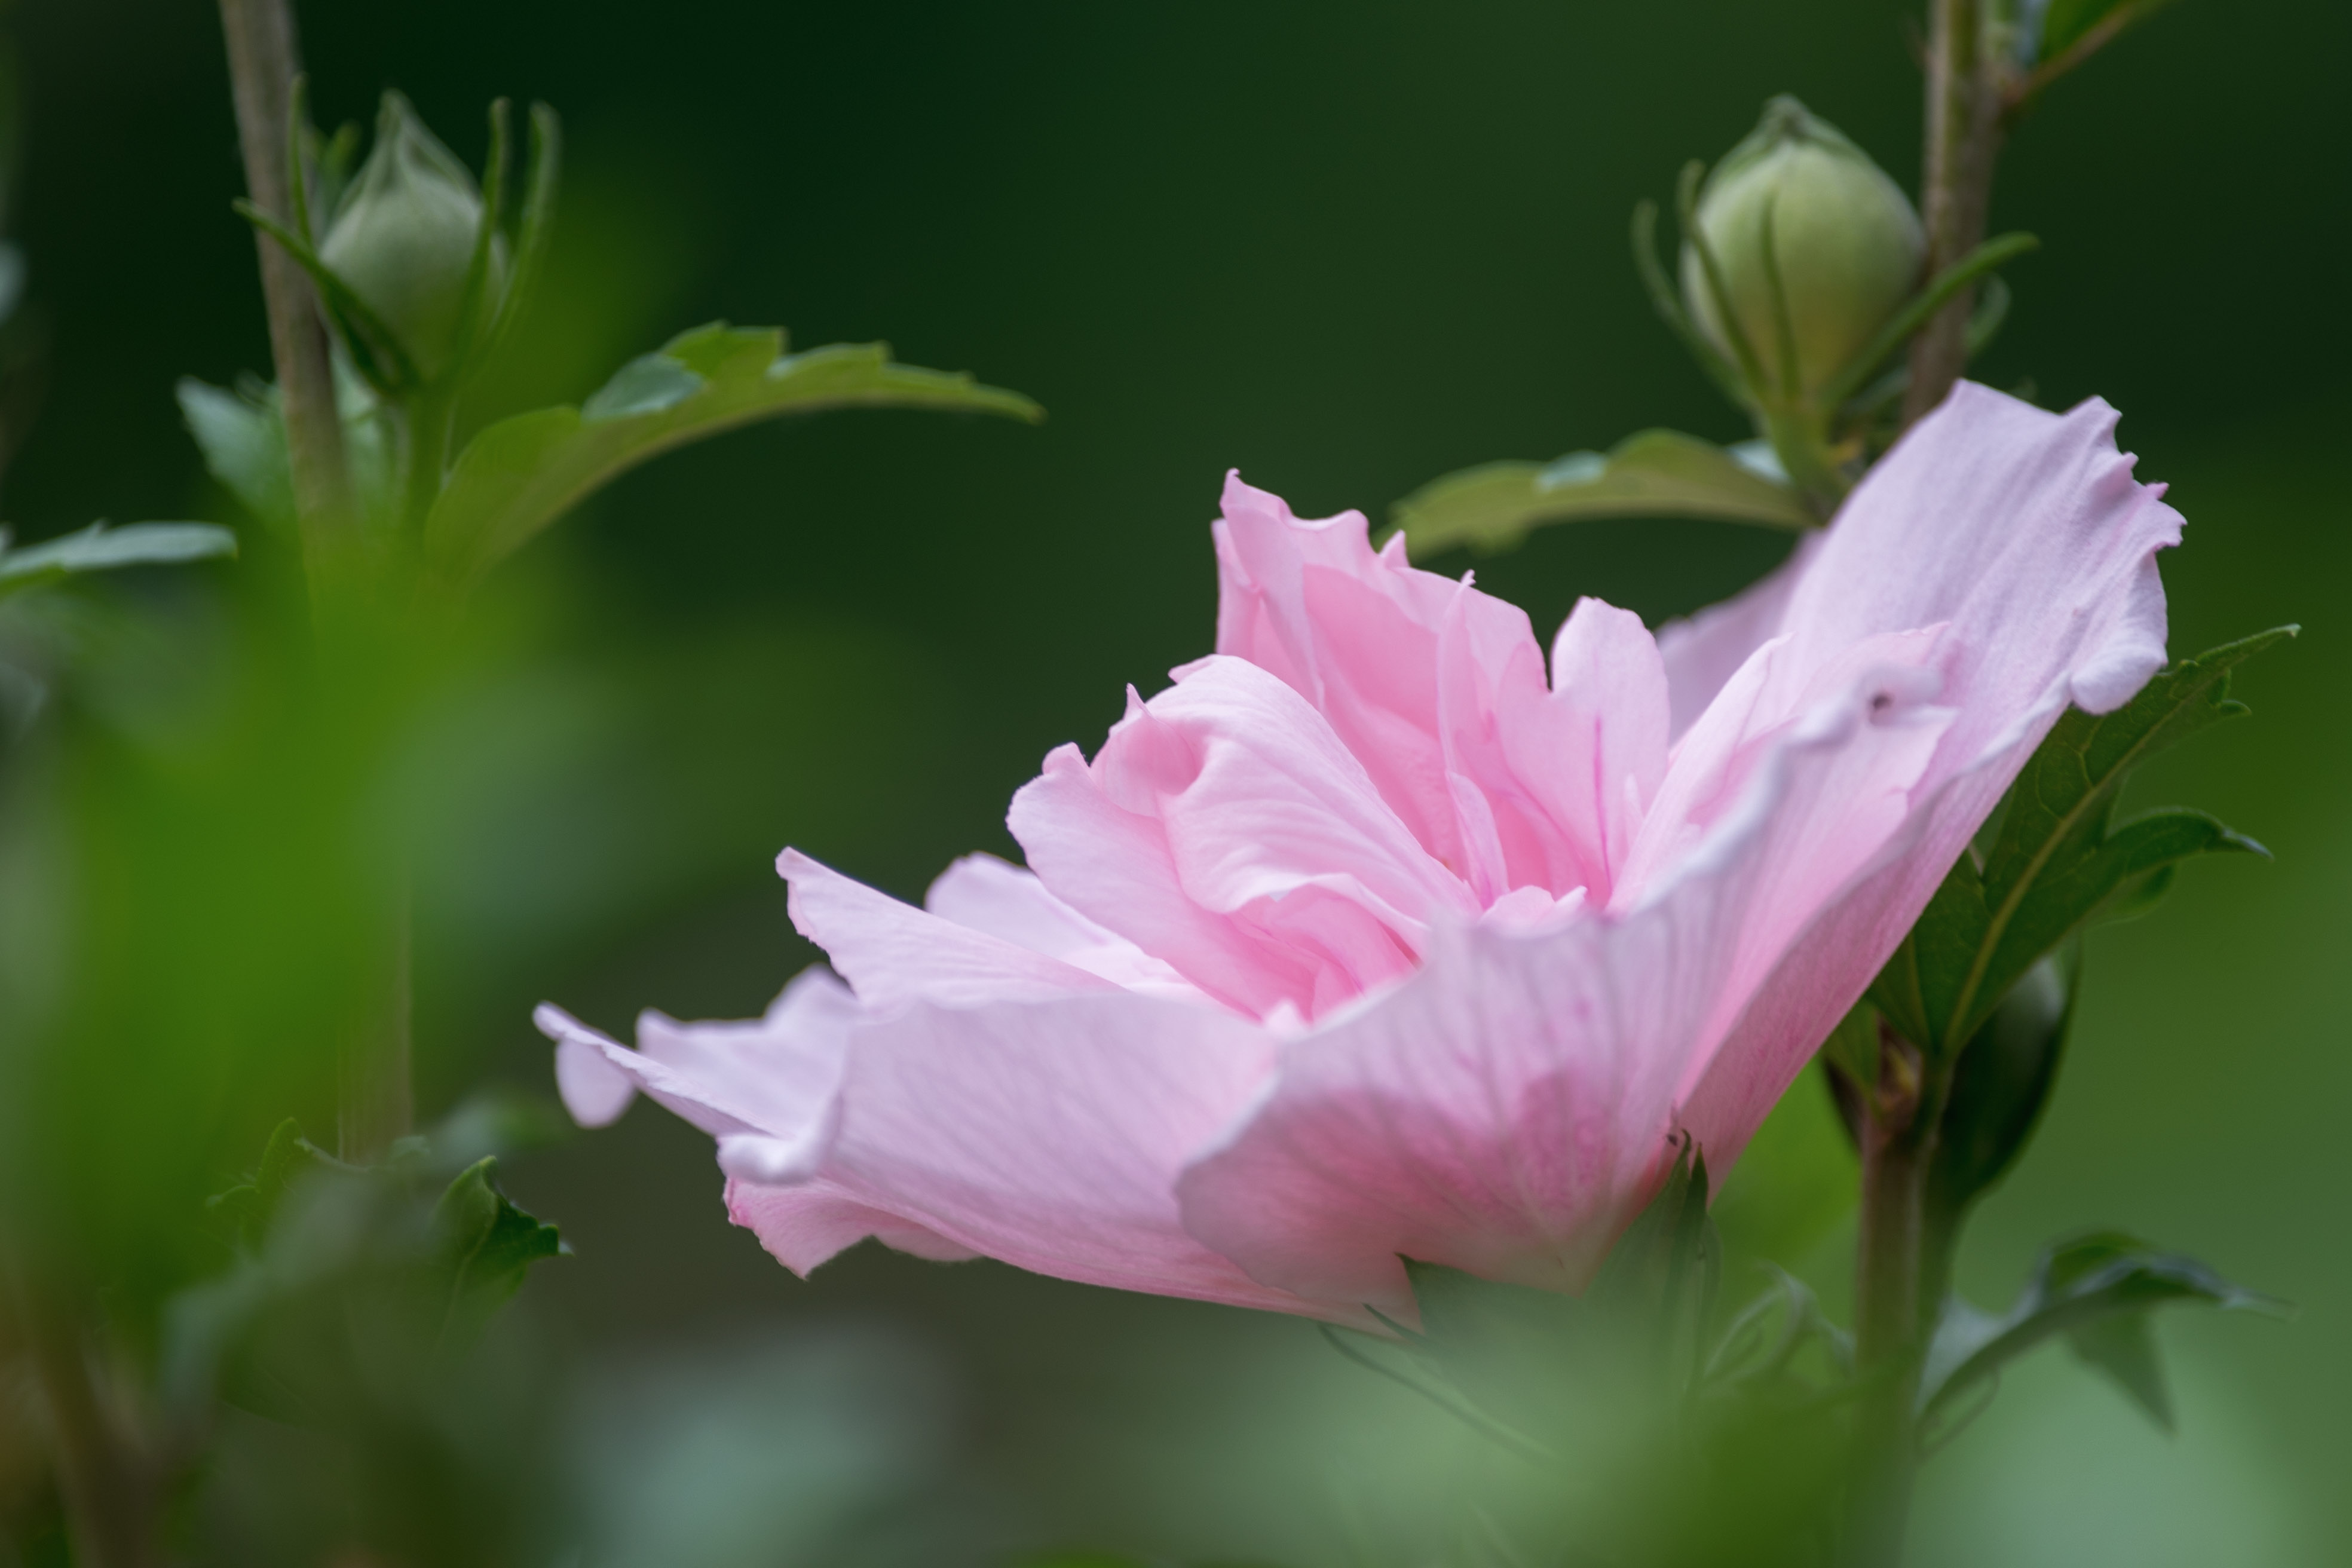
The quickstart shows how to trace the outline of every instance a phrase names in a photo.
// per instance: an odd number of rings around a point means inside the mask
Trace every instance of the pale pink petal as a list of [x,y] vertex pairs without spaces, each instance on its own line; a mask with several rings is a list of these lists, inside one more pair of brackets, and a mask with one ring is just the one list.
[[1347,1304],[1319,1308],[1255,1282],[1182,1229],[1172,1184],[1183,1161],[1260,1089],[1272,1052],[1273,1037],[1259,1026],[1220,1011],[1140,996],[1108,994],[957,1009],[915,1005],[860,1029],[844,1095],[845,1114],[824,1178],[849,1198],[909,1220],[952,1243],[1037,1272],[1095,1284],[1363,1321]]
[[944,919],[1060,960],[1124,987],[1150,994],[1205,1000],[1201,992],[1168,963],[1087,918],[1053,895],[1033,873],[990,855],[975,853],[958,859],[933,882],[925,898],[925,910]]
[[1475,913],[1476,904],[1460,880],[1423,851],[1321,717],[1285,683],[1243,659],[1219,657],[1187,667],[1176,687],[1130,709],[1090,765],[1067,747],[1048,757],[1045,773],[1017,794],[1008,820],[1033,868],[1060,900],[1171,964],[1190,982],[1234,1008],[1260,1017],[1286,1001],[1307,1014],[1410,970],[1433,912]]
[[575,1037],[560,1023],[553,1036],[556,1043],[555,1071],[560,1097],[575,1123],[584,1128],[600,1128],[616,1121],[636,1097],[636,1085],[627,1072],[607,1061],[598,1045]]
[[1878,704],[1879,689],[1866,683],[1815,711],[1758,765],[1744,809],[1727,819],[1668,890],[1622,918],[1591,915],[1528,932],[1500,922],[1439,930],[1421,973],[1280,1048],[1274,1092],[1189,1168],[1178,1184],[1188,1229],[1264,1283],[1322,1301],[1362,1301],[1404,1321],[1411,1307],[1400,1255],[1543,1289],[1580,1290],[1622,1227],[1649,1197],[1669,1158],[1677,1092],[1731,1022],[1759,966],[1748,939],[1769,894],[1822,845],[1817,829],[1824,802],[1884,799],[1885,780],[1916,773],[1941,727],[1915,708]]
[[1736,1153],[1817,1043],[1874,975],[2069,700],[2095,712],[2125,702],[2164,661],[2165,609],[2155,552],[2179,542],[2182,520],[2113,446],[2114,411],[2095,399],[2060,416],[1965,383],[1876,467],[1852,498],[1790,608],[1790,662],[1829,658],[1840,640],[1855,641],[1863,617],[1944,626],[1936,648],[1943,703],[1955,715],[1912,794],[1906,821],[1815,921],[1789,932],[1785,954],[1734,1032],[1688,1091],[1691,1129],[1728,1158]]
[[977,1251],[949,1240],[900,1215],[862,1203],[822,1177],[788,1186],[767,1185],[730,1177],[724,1192],[730,1220],[754,1232],[764,1248],[787,1268],[803,1277],[852,1245],[872,1237],[897,1250],[934,1261],[964,1261],[982,1256]]
[[1591,598],[1580,599],[1554,642],[1550,691],[1511,700],[1497,716],[1502,765],[1488,773],[1534,781],[1531,795],[1551,827],[1549,839],[1569,851],[1566,862],[1544,884],[1559,892],[1581,886],[1595,905],[1608,903],[1641,821],[1664,774],[1667,756],[1667,681],[1657,647],[1637,616]]
[[721,1140],[757,1140],[738,1147],[772,1163],[795,1148],[803,1161],[816,1158],[825,1139],[856,1004],[838,981],[820,967],[797,975],[759,1020],[682,1024],[649,1010],[638,1021],[639,1049],[630,1050],[551,1005],[541,1005],[533,1016],[540,1029],[557,1044],[557,1075],[567,1107],[583,1126],[601,1126],[616,1118],[637,1089]]
[[795,850],[787,849],[778,859],[778,869],[790,884],[789,910],[796,930],[824,949],[834,967],[868,1006],[887,1006],[917,998],[960,1005],[1007,999],[1031,999],[1078,991],[1112,989],[1112,983],[1073,964],[913,907],[846,878]]
[[1289,685],[1320,713],[1418,843],[1465,881],[1483,903],[1529,882],[1567,891],[1557,867],[1565,858],[1535,788],[1511,773],[1493,738],[1498,712],[1539,700],[1545,689],[1542,656],[1524,611],[1469,586],[1410,566],[1401,535],[1375,553],[1360,512],[1318,521],[1298,521],[1280,500],[1229,476],[1216,537],[1220,567],[1219,654],[1245,658]]
[[[543,1003],[533,1013],[534,1025],[558,1046],[559,1071],[567,1054],[577,1063],[583,1056],[594,1055],[632,1086],[684,1120],[716,1137],[745,1133],[761,1134],[767,1131],[747,1118],[744,1107],[729,1103],[724,1086],[707,1082],[667,1067],[583,1025],[558,1007]],[[601,1097],[581,1107],[592,1112],[611,1103]]]
[[1671,692],[1671,735],[1679,739],[1756,650],[1781,633],[1789,602],[1825,537],[1819,532],[1807,535],[1780,567],[1731,599],[1708,607],[1685,619],[1668,622],[1659,629],[1656,639]]
[[2179,542],[2181,517],[2161,500],[2162,487],[2140,485],[2114,443],[2116,411],[2095,398],[2059,416],[1974,384],[1963,383],[1873,469],[1849,500],[1790,601],[1785,622],[1793,644],[1786,679],[1799,681],[1844,647],[1875,633],[1948,624],[1951,644],[1945,700],[1964,712],[1947,744],[1960,766],[2013,741],[2022,725],[2040,722],[2070,699],[2092,712],[2111,710],[2133,694],[2165,661],[2166,609],[2154,552]]

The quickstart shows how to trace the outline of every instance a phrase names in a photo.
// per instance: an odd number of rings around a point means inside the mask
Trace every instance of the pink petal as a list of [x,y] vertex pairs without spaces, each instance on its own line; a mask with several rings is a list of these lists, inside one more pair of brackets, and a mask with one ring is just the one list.
[[1944,703],[1956,714],[1917,785],[1904,828],[1815,920],[1797,932],[1749,1010],[1688,1092],[1688,1125],[1709,1147],[1733,1158],[1810,1054],[1892,953],[1948,869],[2069,701],[2098,712],[2125,702],[2164,663],[2165,607],[2155,552],[2179,542],[2182,521],[2156,486],[2139,485],[2113,443],[2115,411],[2095,399],[2059,416],[1965,383],[1876,467],[1851,499],[1789,609],[1791,660],[1818,657],[1867,617],[1944,624],[1937,652]]
[[1411,1301],[1400,1255],[1543,1289],[1580,1290],[1618,1232],[1648,1198],[1669,1157],[1677,1089],[1732,1021],[1758,961],[1748,950],[1761,900],[1819,845],[1817,804],[1874,795],[1881,780],[1916,773],[1940,728],[1874,705],[1876,689],[1865,683],[1815,713],[1760,763],[1745,809],[1696,853],[1672,889],[1622,918],[1590,916],[1528,932],[1497,921],[1438,931],[1423,969],[1403,984],[1281,1047],[1274,1092],[1187,1170],[1178,1184],[1187,1228],[1263,1283],[1325,1302],[1359,1301],[1410,1322]]
[[852,1245],[872,1237],[897,1250],[934,1261],[964,1261],[981,1256],[977,1251],[949,1240],[900,1215],[859,1202],[834,1184],[820,1178],[789,1186],[774,1186],[732,1178],[728,1183],[724,1198],[732,1222],[753,1231],[765,1249],[787,1268],[803,1277]]
[[1126,988],[1194,1000],[1206,999],[1171,966],[1090,920],[1053,895],[1033,873],[987,854],[971,854],[957,860],[930,885],[924,905],[929,913],[1062,961]]
[[814,1163],[827,1138],[856,1003],[831,974],[814,967],[793,980],[761,1020],[681,1024],[651,1011],[640,1016],[638,1050],[630,1050],[551,1005],[541,1005],[533,1016],[541,1031],[558,1043],[557,1072],[567,1107],[583,1125],[602,1125],[616,1117],[637,1089],[716,1138],[756,1140],[743,1147],[773,1161],[788,1149],[802,1150],[802,1160]]
[[1667,756],[1668,686],[1659,650],[1638,616],[1594,599],[1580,599],[1554,641],[1550,692],[1509,702],[1497,718],[1503,766],[1489,773],[1538,782],[1531,793],[1552,829],[1551,840],[1570,851],[1566,861],[1544,885],[1560,892],[1581,887],[1593,904],[1606,904],[1629,854],[1633,837],[1664,774]]
[[1706,608],[1688,618],[1667,623],[1658,630],[1657,643],[1671,690],[1672,736],[1678,739],[1715,699],[1733,675],[1759,647],[1780,634],[1789,602],[1825,537],[1817,531],[1803,538],[1784,564],[1733,598]]
[[1183,1161],[1260,1089],[1272,1051],[1270,1035],[1223,1012],[1136,995],[1104,994],[956,1010],[918,1004],[859,1031],[845,1090],[845,1115],[824,1178],[847,1198],[908,1221],[956,1245],[1042,1273],[1089,1283],[1360,1321],[1348,1306],[1317,1306],[1256,1283],[1184,1232],[1171,1187]]
[[2094,398],[2061,416],[1966,382],[1882,460],[1850,498],[1790,600],[1785,619],[1794,645],[1789,675],[1799,679],[1841,648],[1876,632],[1948,624],[1953,645],[1946,699],[1965,714],[1948,743],[1956,756],[1972,760],[2070,700],[2095,712],[2124,702],[2165,662],[2166,608],[2154,552],[2179,542],[2182,521],[2156,488],[2133,480],[2134,459],[2115,448],[2116,410]]
[[1458,879],[1421,848],[1323,719],[1283,682],[1241,658],[1213,658],[1186,668],[1179,683],[1147,704],[1134,701],[1091,765],[1068,747],[1049,756],[1044,774],[1016,795],[1008,821],[1034,870],[1058,900],[1170,963],[1201,990],[1251,1016],[1264,1016],[1284,1002],[1307,1013],[1409,971],[1433,911],[1475,912],[1476,904]]
[[779,858],[778,869],[791,886],[789,910],[796,930],[824,949],[834,967],[868,1006],[886,1006],[916,999],[966,1005],[1003,999],[1032,999],[1078,991],[1112,989],[1112,983],[1072,963],[910,906],[839,874],[795,850],[787,849]]
[[1313,706],[1370,778],[1380,795],[1428,853],[1453,869],[1484,903],[1528,883],[1568,891],[1559,865],[1575,862],[1543,808],[1542,780],[1531,784],[1512,773],[1493,739],[1498,713],[1539,703],[1545,690],[1542,656],[1524,611],[1469,586],[1409,566],[1400,536],[1375,553],[1360,512],[1302,521],[1278,499],[1229,476],[1216,537],[1220,567],[1219,654],[1242,658],[1282,679]]
[[2122,702],[2162,661],[2162,600],[2152,556],[2178,539],[2179,521],[2114,452],[2103,405],[2054,417],[1979,388],[1963,387],[1874,470],[1791,588],[1780,634],[1755,648],[1679,742],[1608,912],[1531,935],[1500,922],[1434,933],[1421,973],[1282,1047],[1274,1090],[1180,1180],[1187,1226],[1264,1283],[1317,1300],[1403,1307],[1400,1254],[1527,1283],[1575,1289],[1655,1183],[1671,1129],[1687,1128],[1719,1174],[1887,957],[2065,701]]

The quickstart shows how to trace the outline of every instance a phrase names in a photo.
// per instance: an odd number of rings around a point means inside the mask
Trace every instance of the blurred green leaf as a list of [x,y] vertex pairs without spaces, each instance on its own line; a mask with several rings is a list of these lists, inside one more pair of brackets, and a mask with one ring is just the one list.
[[174,391],[185,422],[202,453],[208,471],[259,520],[272,526],[290,531],[296,520],[289,466],[282,426],[272,392],[266,388],[235,391],[215,387],[191,377],[182,377]]
[[2158,1306],[2189,1302],[2284,1316],[2286,1305],[2231,1282],[2197,1259],[2161,1251],[2128,1235],[2103,1231],[2059,1243],[2044,1252],[2015,1303],[2006,1314],[1989,1314],[1954,1297],[1939,1321],[1921,1378],[1918,1406],[1924,1418],[1951,1413],[1957,1397],[2043,1342],[2065,1334],[2084,1358],[2116,1378],[2130,1396],[2160,1423],[2169,1425],[2169,1408],[2143,1315]]
[[531,1264],[566,1252],[557,1227],[542,1223],[513,1205],[493,1183],[496,1157],[486,1156],[469,1166],[447,1186],[435,1207],[433,1227],[444,1267],[448,1270],[447,1331],[469,1339],[520,1287]]
[[1976,1035],[2021,977],[2070,933],[2120,896],[2126,910],[2166,868],[2197,854],[2242,850],[2265,854],[2260,846],[2198,811],[2159,810],[2116,828],[2112,819],[2122,785],[2137,764],[2204,728],[2248,710],[2228,697],[2230,672],[2246,658],[2294,635],[2292,626],[2268,631],[2168,667],[2122,708],[2102,716],[2072,710],[2063,714],[2013,784],[1981,868],[1964,852],[1872,988],[1870,997],[1905,1037],[1932,1053],[1948,1053]]
[[231,1230],[233,1239],[247,1252],[257,1254],[266,1243],[270,1228],[288,1193],[305,1177],[327,1170],[350,1173],[352,1169],[304,1139],[298,1121],[289,1117],[274,1130],[254,1178],[211,1197],[206,1208]]
[[1618,1240],[1593,1282],[1581,1297],[1481,1279],[1459,1270],[1405,1258],[1423,1325],[1409,1346],[1469,1403],[1500,1424],[1488,1431],[1511,1446],[1559,1446],[1580,1405],[1596,1407],[1623,1397],[1646,1404],[1669,1403],[1698,1372],[1698,1342],[1720,1275],[1721,1249],[1706,1211],[1708,1186],[1704,1163],[1684,1148],[1654,1198]]
[[1580,450],[1545,465],[1521,461],[1496,462],[1444,475],[1394,504],[1391,520],[1417,560],[1461,545],[1486,554],[1515,547],[1533,528],[1553,523],[1643,515],[1710,518],[1802,531],[1817,522],[1790,489],[1731,449],[1662,428],[1629,436],[1606,454]]
[[2069,1346],[2079,1358],[2109,1375],[2157,1426],[2168,1432],[2175,1430],[2174,1410],[2156,1343],[2151,1318],[2145,1311],[2118,1313],[2081,1325],[2067,1334]]
[[1702,1382],[1711,1390],[1769,1393],[1773,1385],[1786,1384],[1790,1391],[1811,1392],[1811,1386],[1795,1373],[1800,1362],[1811,1349],[1821,1351],[1834,1379],[1850,1378],[1853,1367],[1853,1336],[1829,1320],[1811,1288],[1777,1266],[1766,1265],[1770,1282],[1768,1289],[1735,1315],[1717,1338],[1702,1368]]
[[991,413],[1034,421],[1043,411],[1017,393],[975,384],[970,376],[893,363],[886,344],[835,345],[787,355],[780,329],[737,330],[719,322],[681,334],[657,352],[629,363],[582,406],[546,408],[500,421],[479,431],[459,457],[426,522],[425,551],[429,567],[445,584],[462,590],[586,496],[621,473],[668,449],[756,421],[846,406],[922,407]]
[[236,553],[236,536],[226,529],[194,522],[143,522],[110,528],[101,521],[76,532],[18,550],[7,549],[5,532],[0,532],[0,596],[68,574],[140,565],[174,563]]

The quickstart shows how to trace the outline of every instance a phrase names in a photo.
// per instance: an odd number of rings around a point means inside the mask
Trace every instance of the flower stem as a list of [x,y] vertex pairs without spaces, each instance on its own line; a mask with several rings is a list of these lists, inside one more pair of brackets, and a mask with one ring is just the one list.
[[[305,563],[315,612],[351,590],[358,563],[357,516],[351,491],[328,344],[311,283],[296,262],[275,242],[257,232],[256,242]],[[291,89],[301,67],[289,0],[219,0],[248,196],[266,215],[285,223],[292,211]]]
[[[357,649],[373,643],[365,629],[383,607],[369,591],[370,563],[347,466],[328,342],[311,282],[286,250],[265,236],[256,238],[311,605],[329,679],[351,679]],[[338,1046],[339,1142],[345,1159],[378,1157],[411,1123],[409,910],[404,887],[392,895],[363,1005]],[[292,97],[301,63],[289,0],[219,0],[249,197],[264,213],[284,224],[292,213],[296,168]]]
[[[1987,0],[1932,0],[1928,53],[1922,205],[1928,245],[1925,276],[1933,278],[1975,248],[1984,238],[1992,176],[2003,131],[2003,85],[1998,51],[1987,48]],[[1939,310],[1913,342],[1904,415],[1906,428],[1939,405],[1966,366],[1968,324],[1976,296],[1973,287],[1961,289]]]
[[1854,1428],[1853,1491],[1845,1556],[1849,1568],[1893,1568],[1900,1560],[1918,1447],[1916,1396],[1927,1341],[1948,1273],[1949,1235],[1928,1225],[1925,1194],[1948,1082],[1948,1069],[1924,1061],[1920,1051],[1882,1026],[1878,1079],[1863,1096],[1862,1177],[1855,1279],[1856,1362],[1862,1385]]

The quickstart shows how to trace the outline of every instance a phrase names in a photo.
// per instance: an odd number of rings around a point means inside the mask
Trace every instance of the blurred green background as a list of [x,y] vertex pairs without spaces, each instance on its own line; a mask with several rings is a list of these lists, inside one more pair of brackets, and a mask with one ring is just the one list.
[[[1123,697],[1208,647],[1215,586],[1206,527],[1229,466],[1310,514],[1384,505],[1438,472],[1496,457],[1547,458],[1651,425],[1745,436],[1641,301],[1623,238],[1632,205],[1743,135],[1767,95],[1792,90],[1914,186],[1919,142],[1915,6],[1879,0],[1545,5],[405,4],[302,8],[319,119],[364,121],[393,85],[470,162],[491,96],[546,99],[564,114],[570,161],[549,287],[474,417],[586,395],[624,359],[701,320],[786,324],[797,344],[866,339],[1038,397],[1047,425],[857,413],[739,433],[635,474],[499,574],[393,766],[425,837],[417,875],[419,1091],[429,1114],[489,1078],[547,1089],[530,1005],[549,996],[615,1031],[648,1005],[683,1017],[749,1016],[816,953],[791,932],[771,859],[786,842],[909,898],[959,852],[1012,849],[1003,805],[1055,742],[1097,743]],[[1977,373],[2058,405],[2099,394],[2191,524],[2168,571],[2177,652],[2292,619],[2307,634],[2242,679],[2258,718],[2151,769],[2140,795],[2204,806],[2273,847],[2277,862],[2199,865],[2155,917],[2098,934],[2076,1047],[2039,1144],[1975,1227],[1962,1283],[2000,1302],[2042,1238],[2095,1222],[2133,1228],[2302,1305],[2296,1323],[2185,1316],[2164,1324],[2182,1416],[2171,1439],[2051,1351],[1930,1471],[1916,1534],[1920,1563],[2321,1564],[2352,1551],[2352,1253],[2331,1157],[2352,1103],[2352,502],[2347,493],[2352,11],[2323,0],[2192,0],[2054,91],[2007,151],[1992,226],[2039,233],[2006,334]],[[509,1328],[565,1370],[543,1444],[611,1563],[976,1561],[1044,1546],[1318,1565],[1426,1526],[1454,1468],[1495,1462],[1410,1397],[1344,1363],[1306,1324],[860,1249],[802,1283],[726,1223],[707,1139],[648,1108],[509,1165],[508,1187],[577,1250],[537,1273]],[[12,224],[47,345],[43,404],[0,498],[26,537],[112,518],[237,515],[205,479],[171,398],[183,373],[222,384],[268,363],[215,10],[192,0],[42,0],[15,11],[30,114]],[[1660,619],[1721,597],[1769,566],[1782,542],[1730,526],[1650,521],[1556,530],[1477,571],[1549,630],[1587,592]],[[232,945],[264,975],[304,916],[237,882],[272,808],[232,773],[155,834],[215,850],[123,873],[191,973]],[[248,528],[247,555],[172,605],[205,637],[284,580],[285,547]],[[226,1150],[294,1110],[324,1137],[325,1099],[213,1113]],[[299,1030],[299,1023],[219,1004],[206,1027]],[[219,1484],[268,1487],[257,1446]],[[1782,1142],[1830,1137],[1810,1098]]]

